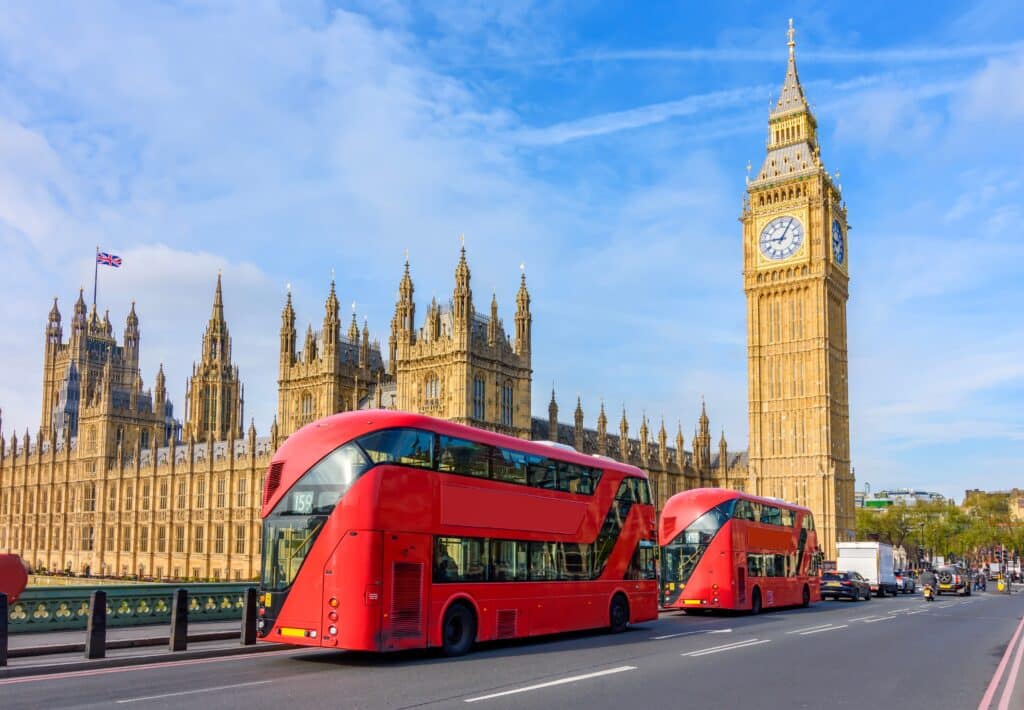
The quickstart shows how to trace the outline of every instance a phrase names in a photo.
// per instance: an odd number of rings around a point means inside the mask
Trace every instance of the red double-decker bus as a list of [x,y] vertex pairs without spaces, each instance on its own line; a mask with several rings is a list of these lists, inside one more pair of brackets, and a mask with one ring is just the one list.
[[820,600],[820,558],[812,513],[809,509],[774,499],[758,497],[727,489],[703,488],[683,492],[670,498],[662,511],[659,538],[662,554],[661,605],[674,608],[747,610],[757,615],[763,608],[801,605]]
[[645,473],[607,458],[583,455],[568,447],[526,441],[427,417],[391,411],[360,411],[331,416],[305,426],[286,440],[273,457],[263,491],[262,571],[257,627],[261,640],[311,646],[376,651],[437,647],[454,656],[468,651],[475,642],[600,627],[621,631],[628,623],[654,619],[658,614],[656,517]]

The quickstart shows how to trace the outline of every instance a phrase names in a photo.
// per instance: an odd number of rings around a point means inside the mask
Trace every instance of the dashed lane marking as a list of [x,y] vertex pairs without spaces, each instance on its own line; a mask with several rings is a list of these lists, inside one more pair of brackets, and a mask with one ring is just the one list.
[[848,624],[827,627],[814,630],[806,631],[799,635],[810,635],[819,633],[823,632],[834,631],[839,630],[844,628],[848,628]]
[[679,655],[686,657],[697,657],[735,650],[763,644],[770,642],[770,639],[761,640],[757,639],[750,639],[750,640],[723,645],[706,649],[683,653]]
[[798,629],[786,632],[786,634],[795,634],[802,633],[818,629],[822,629],[827,628],[832,626],[832,623],[815,626],[807,627],[802,629]]
[[146,701],[160,699],[218,691],[266,684],[277,681],[271,680],[257,681],[190,690],[140,697],[121,699],[116,701],[117,704],[122,704]]
[[731,633],[733,629],[715,629],[713,630],[697,630],[664,635],[660,636],[652,637],[648,640],[662,640],[693,635],[710,634]]
[[528,686],[466,699],[463,702],[472,703],[507,696],[585,680],[629,671],[636,670],[636,666],[622,666],[616,668],[564,678]]

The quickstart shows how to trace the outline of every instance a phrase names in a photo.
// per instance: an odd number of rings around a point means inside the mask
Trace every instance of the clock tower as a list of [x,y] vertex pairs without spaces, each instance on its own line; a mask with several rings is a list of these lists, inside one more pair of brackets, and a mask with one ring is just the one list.
[[848,294],[847,212],[837,175],[830,176],[821,160],[816,121],[799,82],[795,57],[795,32],[790,19],[788,65],[782,91],[769,113],[767,154],[760,169],[748,181],[742,214],[745,294],[747,298],[749,423],[750,429],[749,489],[751,493],[782,498],[810,507],[815,515],[819,542],[827,559],[836,559],[836,542],[851,539],[855,530],[854,481],[850,463],[846,309]]

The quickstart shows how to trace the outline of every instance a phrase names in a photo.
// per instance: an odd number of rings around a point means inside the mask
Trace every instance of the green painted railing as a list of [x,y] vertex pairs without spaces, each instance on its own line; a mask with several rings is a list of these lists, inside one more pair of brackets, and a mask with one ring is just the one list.
[[[139,584],[121,587],[105,586],[101,588],[107,593],[107,626],[115,627],[165,623],[170,621],[171,598],[174,591],[181,588],[189,590],[189,621],[212,621],[241,619],[245,591],[252,583],[194,584]],[[96,586],[69,586],[56,588],[29,588],[9,608],[9,633],[27,633],[86,628],[90,595]]]

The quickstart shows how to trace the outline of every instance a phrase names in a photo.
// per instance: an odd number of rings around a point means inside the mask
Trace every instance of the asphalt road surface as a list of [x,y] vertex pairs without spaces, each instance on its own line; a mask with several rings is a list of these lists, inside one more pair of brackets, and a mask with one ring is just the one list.
[[635,710],[646,707],[682,708],[926,708],[930,710],[977,708],[991,685],[992,708],[1024,708],[1024,678],[1011,690],[1006,681],[1024,675],[1016,645],[1006,653],[1011,637],[1023,639],[1024,595],[977,594],[969,598],[941,597],[930,605],[917,596],[854,602],[822,602],[809,608],[767,612],[759,616],[688,616],[674,611],[619,635],[596,632],[483,645],[470,655],[450,660],[429,652],[382,655],[291,649],[261,654],[0,680],[0,706],[3,710],[112,707],[141,708],[367,708],[549,708],[576,707]]

